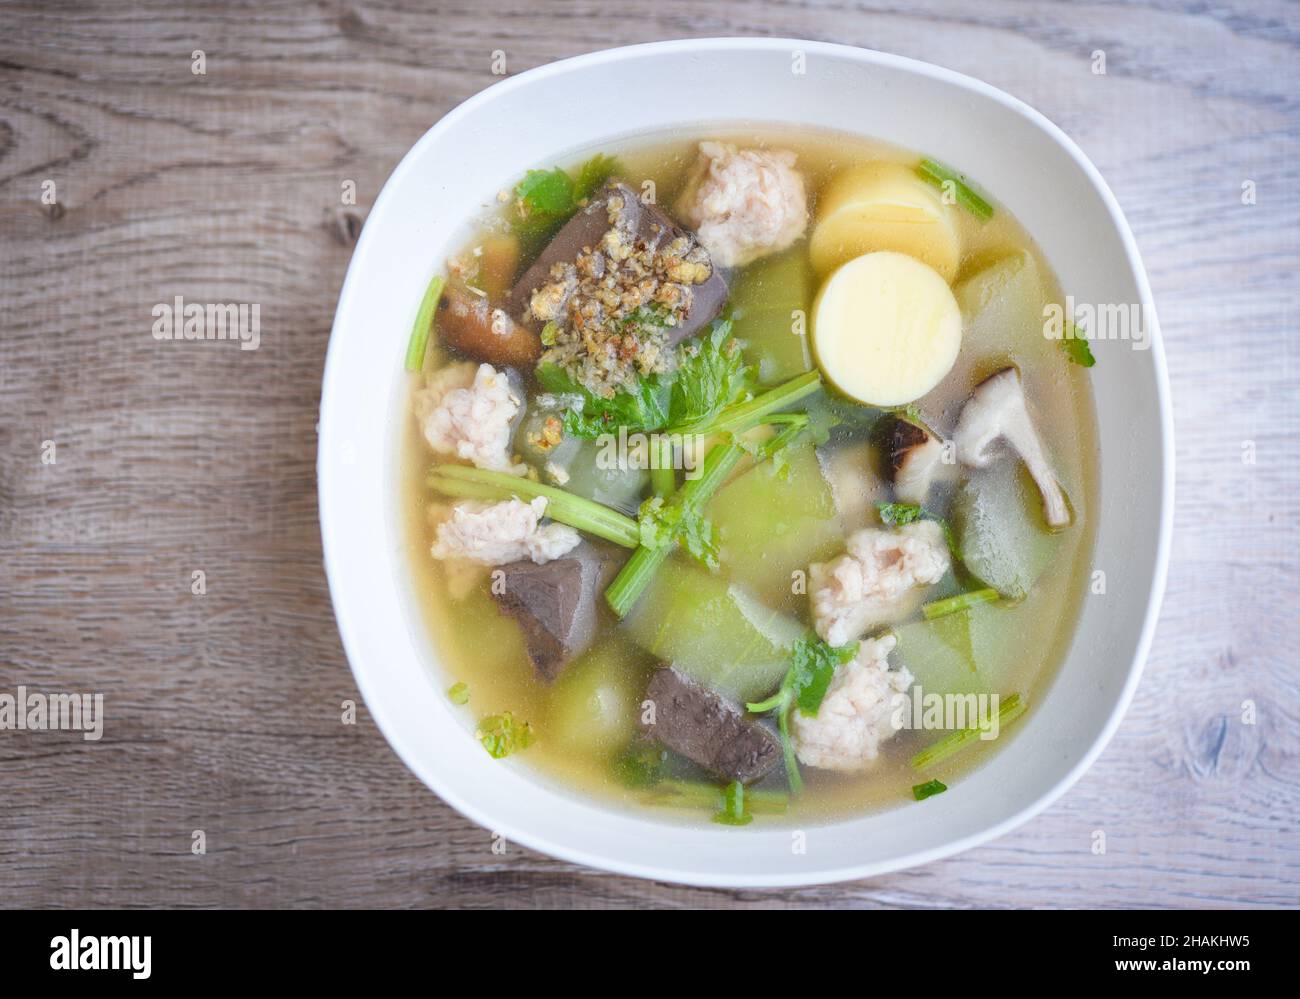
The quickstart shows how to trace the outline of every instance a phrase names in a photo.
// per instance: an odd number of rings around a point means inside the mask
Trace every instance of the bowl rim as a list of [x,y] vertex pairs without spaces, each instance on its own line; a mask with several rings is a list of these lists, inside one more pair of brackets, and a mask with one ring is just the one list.
[[799,50],[884,66],[951,84],[1029,120],[1069,155],[1095,189],[1123,246],[1127,266],[1135,282],[1150,329],[1162,452],[1160,475],[1162,497],[1151,585],[1138,640],[1124,683],[1103,727],[1073,767],[1032,803],[977,832],[933,848],[860,865],[835,866],[804,872],[709,875],[589,852],[497,820],[463,799],[447,781],[414,762],[381,703],[376,675],[358,668],[359,630],[340,607],[341,569],[329,527],[340,520],[327,493],[327,402],[341,393],[336,384],[343,376],[338,356],[339,318],[353,294],[358,271],[352,265],[369,245],[371,230],[364,229],[340,291],[323,373],[317,458],[318,498],[324,568],[340,636],[353,677],[377,727],[403,763],[445,802],[478,825],[501,833],[513,842],[553,858],[618,874],[700,887],[763,888],[827,884],[871,877],[933,862],[966,851],[1008,833],[1044,811],[1074,785],[1106,748],[1131,704],[1150,651],[1166,586],[1173,525],[1175,448],[1171,398],[1164,346],[1148,279],[1134,236],[1114,195],[1091,160],[1056,124],[1025,102],[976,78],[924,61],[858,46],[786,37],[711,37],[657,41],[599,50],[547,63],[505,78],[467,98],[435,122],[406,153],[386,181],[368,214],[374,215],[383,207],[426,148],[454,123],[482,105],[546,77],[615,62],[634,55],[746,50],[750,51]]

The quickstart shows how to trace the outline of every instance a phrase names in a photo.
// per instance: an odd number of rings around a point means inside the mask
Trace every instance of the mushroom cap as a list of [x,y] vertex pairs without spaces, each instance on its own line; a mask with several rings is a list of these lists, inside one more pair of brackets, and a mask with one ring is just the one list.
[[942,462],[943,446],[939,439],[925,428],[903,418],[894,416],[885,418],[881,436],[884,477],[893,485],[896,496],[902,501],[923,505]]
[[1019,371],[1014,367],[1007,367],[990,376],[977,386],[962,410],[954,436],[958,457],[961,462],[975,468],[983,468],[991,464],[996,455],[991,446],[995,441],[1006,436],[1007,428],[1018,429],[1022,425],[1032,426],[1025,403]]
[[1071,519],[1068,502],[1046,459],[1044,448],[1026,404],[1020,373],[1013,365],[995,373],[977,386],[962,410],[954,436],[958,459],[964,464],[976,468],[985,468],[997,457],[993,444],[1000,439],[1004,440],[1024,461],[1042,496],[1045,520],[1051,528],[1067,526]]

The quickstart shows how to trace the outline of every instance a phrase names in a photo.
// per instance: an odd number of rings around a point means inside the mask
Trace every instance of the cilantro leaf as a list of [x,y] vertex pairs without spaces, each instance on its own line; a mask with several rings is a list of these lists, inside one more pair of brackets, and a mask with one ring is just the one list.
[[511,712],[507,711],[500,714],[487,717],[480,722],[476,730],[476,736],[489,754],[495,759],[501,759],[515,752],[523,750],[533,743],[534,730],[528,722],[518,720]]
[[889,526],[902,526],[921,519],[930,520],[939,524],[951,553],[957,558],[961,557],[951,526],[946,519],[931,512],[916,504],[878,502],[876,505],[883,523]]
[[775,710],[779,729],[788,780],[793,791],[797,792],[803,787],[789,724],[790,712],[796,707],[806,716],[816,716],[838,666],[846,664],[856,656],[860,644],[855,641],[834,648],[811,633],[807,637],[797,640],[792,647],[792,663],[777,692],[764,701],[746,704],[747,711],[757,714]]

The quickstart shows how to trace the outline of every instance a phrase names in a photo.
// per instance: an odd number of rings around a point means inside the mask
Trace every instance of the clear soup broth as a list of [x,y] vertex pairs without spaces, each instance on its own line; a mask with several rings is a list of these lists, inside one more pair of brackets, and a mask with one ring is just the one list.
[[[521,209],[516,188],[467,219],[462,251],[452,258],[421,373],[413,376],[402,454],[402,493],[409,559],[420,607],[443,665],[434,680],[461,707],[469,738],[565,790],[670,821],[804,824],[916,803],[1014,742],[1018,714],[1035,709],[1067,650],[1088,579],[1097,481],[1095,423],[1086,366],[1043,330],[1046,306],[1064,301],[1055,277],[1029,234],[999,205],[969,206],[964,185],[921,176],[920,154],[851,136],[783,128],[720,128],[579,149],[556,159],[576,187],[569,198],[583,210],[584,167],[597,155],[617,161],[604,166],[698,241],[715,240],[705,266],[726,280],[720,317],[680,344],[662,343],[663,308],[633,314],[650,318],[621,392],[647,378],[664,387],[661,429],[672,426],[673,388],[684,354],[728,320],[715,363],[745,368],[745,387],[723,400],[722,413],[814,371],[821,377],[817,389],[775,412],[807,415],[806,425],[779,422],[718,432],[705,419],[696,462],[712,447],[736,443],[743,453],[693,515],[694,529],[660,523],[669,551],[620,618],[604,597],[634,551],[576,528],[601,555],[600,571],[570,574],[560,589],[591,587],[594,619],[573,649],[550,656],[554,677],[542,676],[519,614],[544,613],[501,598],[516,561],[531,575],[572,557],[475,561],[439,539],[457,503],[480,510],[514,493],[498,484],[430,483],[430,467],[478,467],[582,496],[636,525],[655,489],[682,497],[693,473],[599,468],[596,438],[575,438],[564,414],[583,404],[538,378],[537,351],[580,385],[575,354],[597,342],[538,314],[516,288],[566,219]],[[854,352],[877,318],[866,303],[903,300],[904,319],[878,319],[903,337],[922,310],[886,282],[876,298],[850,297],[847,331],[832,330],[830,278],[846,266],[823,258],[897,252],[891,233],[913,220],[914,197],[941,246],[911,251],[946,284],[959,312],[960,346],[935,385],[907,403],[873,404],[839,388],[879,382],[877,370],[825,370],[832,356],[926,378],[931,360]],[[742,261],[717,218],[693,228],[681,207],[717,171],[713,200],[744,199],[758,196],[728,189],[734,152],[789,153],[803,188],[805,227],[784,245]],[[838,633],[815,611],[816,565],[843,567],[850,538],[866,530],[882,546],[912,533],[943,564],[940,577],[875,597],[882,609],[850,608]],[[461,365],[460,391],[499,345],[456,328],[455,294],[484,311],[489,329],[524,352],[493,365],[506,394],[517,400],[507,451],[490,458],[456,445],[454,420],[435,415],[440,372]],[[1068,507],[1068,523],[1049,525],[1050,502],[1008,423],[975,466],[961,447],[966,408],[1011,367],[1047,467]],[[646,695],[659,670],[674,667],[733,714],[725,726],[645,721],[647,710],[706,711],[693,703],[666,705]],[[937,446],[931,477],[902,487],[899,434]],[[898,712],[924,706],[922,695],[939,695],[947,715],[898,724]],[[911,555],[890,550],[868,568],[886,574],[909,571]],[[879,706],[852,713],[872,691],[894,698],[889,723]],[[664,371],[635,367],[656,350],[671,356]],[[969,726],[999,718],[997,738],[980,738]],[[856,642],[876,655],[861,664],[842,651]],[[909,186],[908,176],[939,197],[940,210]],[[855,697],[850,688],[857,669],[874,671]],[[727,737],[750,741],[749,751],[718,749]],[[773,454],[764,450],[786,429],[793,433]],[[802,712],[830,678],[815,714]],[[543,200],[553,180],[534,179]],[[972,712],[952,725],[958,704]],[[872,164],[894,164],[877,179]]]

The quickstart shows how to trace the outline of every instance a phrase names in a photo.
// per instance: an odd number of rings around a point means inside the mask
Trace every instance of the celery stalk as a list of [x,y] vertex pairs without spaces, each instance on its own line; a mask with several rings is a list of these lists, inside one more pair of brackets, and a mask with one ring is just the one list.
[[977,590],[968,591],[943,599],[924,604],[921,609],[926,620],[931,620],[981,604],[995,602],[1000,598],[999,591],[990,587]]
[[[619,618],[625,617],[649,583],[655,572],[672,551],[671,544],[656,548],[640,547],[622,568],[605,593],[606,602]],[[714,446],[705,458],[700,476],[685,483],[673,501],[699,510],[727,478],[745,452],[739,444],[733,442]]]
[[446,495],[498,501],[513,498],[531,499],[540,496],[548,499],[546,514],[551,519],[605,539],[626,548],[636,548],[639,544],[640,534],[637,522],[617,511],[557,488],[505,473],[459,465],[442,465],[432,468],[427,480],[428,486]]
[[417,373],[423,369],[427,346],[432,329],[434,314],[446,280],[440,275],[435,275],[430,282],[421,303],[409,341],[405,361],[406,370]]
[[[914,769],[923,770],[953,755],[979,738],[983,729],[977,726],[954,732],[913,756],[910,762]],[[1027,707],[1019,693],[1014,693],[1000,702],[999,709],[999,733],[1008,724],[1023,714]]]
[[657,450],[653,466],[650,471],[650,480],[652,489],[655,495],[666,498],[672,495],[676,488],[676,474],[673,466],[674,450],[670,438],[662,437],[657,440],[655,446]]
[[710,419],[672,428],[667,432],[684,434],[729,432],[738,434],[750,429],[763,422],[768,415],[795,403],[817,391],[821,385],[821,377],[817,371],[810,371],[773,388],[746,402],[732,405]]

